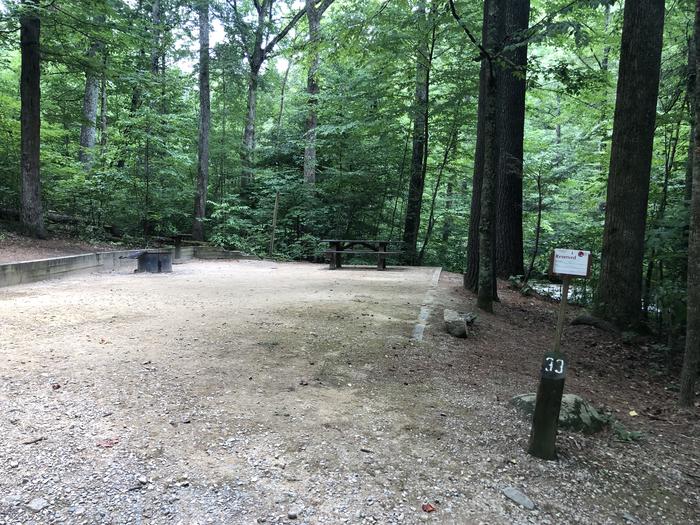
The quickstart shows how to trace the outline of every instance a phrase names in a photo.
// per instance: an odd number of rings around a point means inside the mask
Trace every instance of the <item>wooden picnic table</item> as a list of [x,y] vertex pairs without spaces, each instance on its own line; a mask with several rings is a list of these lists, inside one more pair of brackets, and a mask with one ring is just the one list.
[[330,269],[338,269],[342,267],[342,254],[348,254],[371,255],[377,256],[377,270],[386,270],[386,257],[389,255],[401,254],[401,251],[388,251],[388,246],[393,242],[388,240],[337,239],[325,239],[320,241],[328,243],[330,248],[324,252],[329,256],[330,265]]

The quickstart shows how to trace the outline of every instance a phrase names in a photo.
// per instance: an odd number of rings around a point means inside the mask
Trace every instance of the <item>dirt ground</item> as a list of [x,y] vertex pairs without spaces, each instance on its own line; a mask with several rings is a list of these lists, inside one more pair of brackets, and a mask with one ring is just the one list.
[[[700,454],[697,411],[677,412],[667,376],[655,372],[653,353],[644,341],[629,345],[592,327],[568,327],[563,347],[571,359],[566,391],[580,394],[644,435],[640,441],[625,442],[608,430],[591,437],[562,431],[558,438],[560,461],[543,462],[524,453],[530,424],[507,403],[513,395],[535,391],[542,353],[550,347],[556,305],[503,289],[494,315],[479,315],[477,334],[462,341],[442,333],[442,306],[471,310],[473,298],[460,289],[460,275],[443,273],[436,290],[429,294],[433,268],[327,270],[323,265],[242,261],[176,264],[173,274],[92,274],[0,290],[0,523],[152,523],[156,524],[321,523],[691,523],[700,521]],[[427,295],[435,299],[423,342],[409,339]],[[512,485],[533,500],[537,507],[530,511],[503,497],[502,489]],[[430,503],[437,510],[427,513],[421,506]]]
[[116,250],[125,248],[107,243],[92,243],[69,237],[54,235],[48,239],[32,239],[4,230],[0,225],[0,264],[4,263],[35,260],[72,255]]

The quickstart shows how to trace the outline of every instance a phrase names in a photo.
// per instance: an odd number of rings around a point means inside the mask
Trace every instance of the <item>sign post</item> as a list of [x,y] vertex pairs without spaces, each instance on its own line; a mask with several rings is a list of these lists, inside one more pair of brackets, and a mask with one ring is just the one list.
[[590,251],[555,249],[550,261],[550,274],[562,278],[562,292],[557,322],[553,351],[545,354],[541,370],[528,449],[528,453],[536,457],[547,460],[556,460],[556,449],[555,444],[559,417],[566,373],[568,363],[565,356],[560,352],[561,342],[565,319],[570,281],[576,277],[589,277],[591,268]]

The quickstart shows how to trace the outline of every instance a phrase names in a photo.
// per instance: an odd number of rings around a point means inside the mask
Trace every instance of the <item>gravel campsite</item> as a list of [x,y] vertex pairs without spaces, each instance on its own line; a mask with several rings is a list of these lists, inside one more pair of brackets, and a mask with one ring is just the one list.
[[[629,342],[589,326],[568,326],[563,346],[571,361],[565,391],[579,394],[620,424],[591,435],[561,430],[558,437],[559,461],[543,461],[525,454],[531,422],[508,402],[515,395],[535,391],[542,354],[551,343],[557,304],[503,287],[495,315],[479,313],[473,332],[465,339],[453,338],[443,330],[442,309],[473,310],[472,299],[461,287],[461,276],[431,268],[391,267],[383,273],[369,267],[329,271],[325,265],[260,261],[195,261],[180,265],[171,274],[94,273],[0,289],[0,420],[2,424],[0,496],[0,523],[182,523],[680,523],[697,522],[700,493],[700,457],[697,412],[679,412],[658,359],[643,340]],[[422,340],[411,339],[422,307],[428,314]],[[603,359],[614,349],[614,363]],[[622,377],[630,388],[616,388]]]

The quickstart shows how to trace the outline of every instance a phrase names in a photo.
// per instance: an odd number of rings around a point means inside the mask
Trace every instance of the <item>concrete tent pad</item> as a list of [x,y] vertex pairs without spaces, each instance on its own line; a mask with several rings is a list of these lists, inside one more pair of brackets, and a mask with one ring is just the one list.
[[[45,336],[50,344],[62,335],[75,336],[77,328],[82,328],[87,337],[99,330],[116,338],[137,336],[140,341],[151,341],[155,346],[143,347],[143,351],[160,353],[168,346],[172,346],[184,332],[206,332],[210,336],[235,333],[241,343],[270,331],[254,328],[270,323],[299,327],[307,324],[322,333],[328,325],[324,312],[362,309],[358,305],[372,305],[376,321],[390,321],[390,328],[401,336],[401,322],[413,321],[429,286],[432,268],[397,268],[384,275],[371,269],[348,269],[338,272],[330,272],[316,265],[240,261],[227,263],[207,263],[195,262],[178,266],[172,275],[134,275],[130,273],[93,275],[0,290],[0,313],[4,321],[1,343],[36,350]],[[226,322],[227,330],[214,325],[217,321]],[[245,331],[236,333],[233,327],[245,327]],[[32,335],[31,341],[17,336]]]
[[[357,501],[382,496],[382,483],[365,487],[366,461],[380,453],[393,454],[398,443],[382,437],[410,423],[396,403],[404,381],[385,377],[383,370],[408,342],[434,271],[429,268],[399,268],[381,273],[372,268],[331,271],[316,265],[241,261],[179,265],[172,274],[96,274],[0,290],[0,316],[2,320],[0,374],[0,417],[11,422],[0,445],[0,454],[20,464],[0,481],[0,493],[24,499],[30,496],[54,499],[48,511],[64,517],[81,505],[86,513],[106,512],[117,521],[144,514],[199,520],[212,513],[216,523],[233,512],[241,516],[271,516],[300,505],[307,516],[333,515],[338,506],[349,509]],[[34,438],[47,438],[33,445],[21,444]],[[23,512],[20,504],[9,512]],[[21,478],[32,480],[22,487]]]

